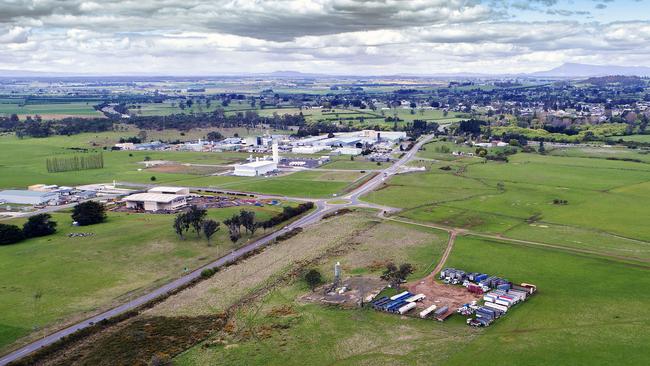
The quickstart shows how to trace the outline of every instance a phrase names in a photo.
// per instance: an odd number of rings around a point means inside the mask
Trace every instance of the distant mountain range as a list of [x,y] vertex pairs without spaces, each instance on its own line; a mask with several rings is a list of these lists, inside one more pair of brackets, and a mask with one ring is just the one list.
[[[288,70],[265,73],[247,73],[235,74],[231,73],[219,75],[189,76],[157,75],[153,74],[141,75],[107,75],[103,77],[137,78],[141,77],[149,79],[159,77],[164,78],[173,77],[198,79],[202,78],[217,77],[264,77],[294,79],[303,78],[313,79],[320,78],[331,78],[335,77],[346,78],[360,77],[365,78],[413,78],[418,77],[441,78],[479,78],[502,77],[528,77],[561,78],[583,78],[616,75],[650,77],[650,67],[638,66],[593,65],[574,63],[566,63],[550,70],[519,74],[490,74],[467,72],[422,74],[403,73],[405,74],[371,76],[365,75],[353,75],[314,73],[306,73]],[[49,78],[84,77],[101,79],[102,75],[91,74],[54,73],[37,71],[22,70],[0,70],[0,77],[11,78]]]
[[604,65],[593,65],[574,63],[565,63],[565,64],[547,71],[535,72],[527,75],[542,77],[566,77],[571,78],[605,76],[613,75],[636,76],[650,76],[650,67],[644,67],[640,66],[634,67],[626,66]]

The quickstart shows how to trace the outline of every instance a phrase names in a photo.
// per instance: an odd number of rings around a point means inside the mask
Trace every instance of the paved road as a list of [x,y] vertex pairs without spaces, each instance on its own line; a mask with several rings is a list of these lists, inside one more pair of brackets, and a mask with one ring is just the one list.
[[[222,266],[241,257],[246,254],[270,243],[279,236],[297,227],[303,227],[317,222],[326,214],[346,207],[355,206],[379,208],[385,210],[393,210],[391,208],[359,201],[359,197],[379,187],[384,180],[397,173],[401,167],[414,157],[421,146],[433,138],[433,136],[424,136],[402,158],[373,178],[348,194],[337,199],[346,199],[347,203],[337,204],[329,204],[324,200],[312,200],[316,206],[315,210],[290,224],[280,230],[263,237],[240,248],[223,257],[148,293],[109,310],[51,334],[14,351],[0,358],[0,366],[19,359],[32,353],[82,329],[86,328],[104,319],[110,318],[134,309],[152,300],[169,292],[184,286],[199,277],[203,269]],[[255,195],[260,197],[278,198],[296,200],[309,200],[305,198],[286,197],[266,195]],[[206,189],[206,187],[192,187],[192,189]],[[128,185],[123,182],[119,185]],[[228,191],[216,188],[220,191]],[[234,191],[227,192],[242,193]]]

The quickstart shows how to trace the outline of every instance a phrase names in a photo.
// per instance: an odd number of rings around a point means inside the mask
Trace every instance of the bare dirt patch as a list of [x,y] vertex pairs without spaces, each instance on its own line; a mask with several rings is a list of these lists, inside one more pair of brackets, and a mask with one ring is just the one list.
[[368,302],[378,294],[387,286],[386,282],[376,277],[362,276],[354,276],[341,281],[341,285],[336,288],[332,288],[332,284],[327,284],[320,287],[311,292],[300,297],[299,301],[325,304],[332,305],[337,305],[350,308],[358,307],[364,303]]
[[423,293],[427,298],[418,303],[415,313],[417,312],[417,309],[423,309],[435,304],[439,308],[445,306],[449,308],[448,312],[441,318],[445,318],[454,313],[456,309],[464,304],[469,303],[475,300],[479,300],[481,296],[469,292],[464,287],[447,285],[436,282],[434,278],[434,273],[416,282],[406,284],[404,288],[412,293],[417,294]]
[[187,174],[194,175],[211,175],[221,173],[226,171],[226,168],[210,166],[201,166],[178,164],[165,164],[148,168],[147,171],[161,173]]

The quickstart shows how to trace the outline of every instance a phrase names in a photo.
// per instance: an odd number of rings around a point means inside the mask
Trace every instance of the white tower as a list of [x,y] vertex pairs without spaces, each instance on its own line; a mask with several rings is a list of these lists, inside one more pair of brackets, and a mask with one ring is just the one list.
[[274,142],[272,145],[273,158],[273,162],[277,164],[279,163],[279,155],[278,146],[277,142]]
[[334,267],[334,275],[335,279],[334,280],[336,285],[338,285],[340,280],[341,274],[341,266],[340,262],[337,262]]

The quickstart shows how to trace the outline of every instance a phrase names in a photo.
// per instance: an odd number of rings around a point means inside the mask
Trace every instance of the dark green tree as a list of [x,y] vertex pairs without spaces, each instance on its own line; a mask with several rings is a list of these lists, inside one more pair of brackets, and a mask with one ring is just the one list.
[[406,281],[406,278],[414,271],[412,265],[408,263],[403,263],[398,267],[393,263],[388,263],[384,272],[381,277],[383,279],[389,282],[394,289],[399,289],[401,284]]
[[257,228],[257,226],[255,220],[255,213],[251,211],[241,210],[240,213],[240,223],[246,230],[248,234],[249,232],[252,236]]
[[38,237],[50,235],[56,232],[57,223],[51,220],[51,215],[46,213],[42,213],[29,217],[28,221],[23,225],[23,233],[26,238]]
[[4,245],[13,244],[19,242],[25,238],[22,231],[17,225],[0,224],[0,245]]
[[179,213],[175,218],[173,223],[173,227],[175,232],[179,237],[182,240],[184,240],[184,233],[188,230],[189,230],[190,225],[188,220],[187,213]]
[[223,139],[223,135],[220,132],[216,131],[211,131],[206,136],[209,141],[218,141]]
[[202,226],[203,234],[205,235],[209,246],[211,243],[211,237],[218,231],[220,227],[220,223],[214,220],[209,219],[203,221]]
[[193,229],[198,237],[200,236],[201,232],[202,224],[207,214],[207,209],[201,208],[195,205],[191,205],[189,209],[186,214],[187,216],[187,220],[189,224]]
[[236,243],[241,237],[240,227],[241,228],[240,216],[236,214],[230,218],[222,222],[228,227],[230,240],[234,243]]
[[73,209],[72,219],[78,223],[81,226],[91,225],[103,222],[106,218],[105,206],[101,203],[94,201],[88,201],[77,204]]
[[321,274],[318,270],[314,269],[310,269],[305,275],[305,280],[309,286],[312,291],[314,291],[317,286],[322,282],[322,278]]

